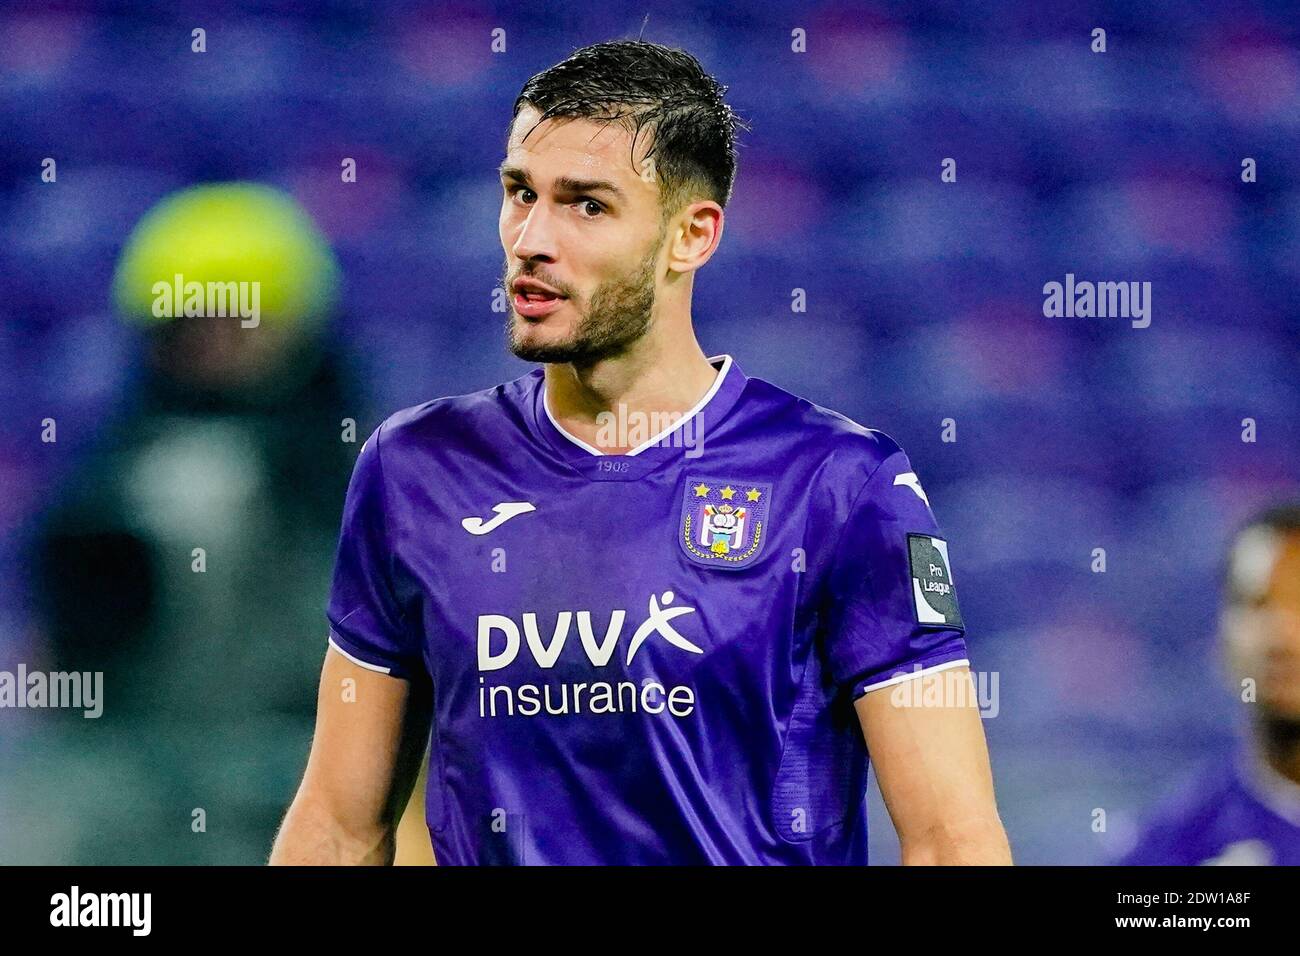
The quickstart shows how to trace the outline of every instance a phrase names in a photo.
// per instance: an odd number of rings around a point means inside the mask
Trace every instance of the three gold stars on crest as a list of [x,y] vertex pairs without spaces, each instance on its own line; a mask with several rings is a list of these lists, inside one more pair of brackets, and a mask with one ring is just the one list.
[[[703,483],[701,483],[693,487],[697,498],[702,498],[707,497],[711,489]],[[729,485],[719,489],[720,496],[725,500],[731,500],[736,493],[736,489],[731,488]],[[761,492],[754,487],[745,492],[746,500],[752,502],[758,501],[761,496]]]

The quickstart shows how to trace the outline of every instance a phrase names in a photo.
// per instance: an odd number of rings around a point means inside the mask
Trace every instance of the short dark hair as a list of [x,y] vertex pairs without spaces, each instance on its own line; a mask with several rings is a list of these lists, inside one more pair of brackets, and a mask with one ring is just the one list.
[[1238,552],[1237,545],[1245,534],[1251,531],[1262,529],[1282,534],[1300,533],[1300,499],[1270,505],[1253,513],[1240,525],[1232,536],[1221,569],[1221,581],[1225,599],[1229,605],[1242,603],[1246,596],[1241,594],[1235,561]]
[[737,131],[749,128],[722,99],[728,88],[709,75],[694,56],[684,51],[641,40],[617,40],[593,44],[574,51],[568,58],[527,80],[515,102],[510,126],[526,104],[543,113],[537,124],[549,118],[579,118],[622,123],[632,135],[633,166],[637,141],[643,128],[652,133],[651,147],[646,156],[653,156],[660,190],[661,216],[664,220],[694,198],[705,197],[725,207],[731,196],[737,165]]

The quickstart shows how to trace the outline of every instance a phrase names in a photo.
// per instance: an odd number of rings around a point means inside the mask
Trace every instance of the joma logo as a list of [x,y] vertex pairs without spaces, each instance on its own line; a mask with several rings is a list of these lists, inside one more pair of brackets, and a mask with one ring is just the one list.
[[[532,612],[522,614],[522,631],[513,618],[495,614],[479,615],[477,627],[478,664],[480,672],[504,669],[514,661],[525,642],[537,664],[544,669],[553,667],[568,639],[572,622],[576,616],[578,634],[587,657],[595,667],[604,667],[610,662],[623,630],[626,614],[624,609],[615,609],[611,614],[603,636],[598,640],[593,629],[591,611],[561,611],[557,616],[548,641],[544,643],[538,626],[537,615]],[[703,650],[677,632],[670,622],[678,617],[696,612],[694,607],[668,607],[674,599],[674,592],[668,591],[658,596],[652,595],[648,603],[648,618],[635,631],[627,648],[625,664],[630,664],[642,644],[653,634],[658,634],[672,645],[691,653],[702,654]],[[494,632],[504,636],[504,648],[493,651]]]

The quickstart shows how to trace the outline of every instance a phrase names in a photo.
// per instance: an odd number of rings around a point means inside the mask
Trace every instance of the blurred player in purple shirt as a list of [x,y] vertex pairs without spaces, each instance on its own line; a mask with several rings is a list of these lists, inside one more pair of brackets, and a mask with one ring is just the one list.
[[[693,278],[718,248],[735,173],[737,119],[693,56],[644,42],[622,41],[585,48],[525,84],[508,133],[500,222],[511,351],[540,366],[515,381],[469,395],[434,400],[388,417],[362,447],[347,498],[328,613],[330,629],[312,757],[272,853],[273,863],[391,862],[395,822],[428,746],[427,826],[440,864],[865,864],[868,750],[908,863],[1010,863],[973,688],[949,550],[914,467],[891,438],[744,373],[735,355],[705,355],[692,332]],[[915,681],[931,686],[932,696],[900,694]]]
[[1152,813],[1135,846],[1120,862],[1127,865],[1186,865],[1205,864],[1300,865],[1300,503],[1270,508],[1250,520],[1234,538],[1225,570],[1225,603],[1221,627],[1227,661],[1247,715],[1248,734],[1227,766],[1216,760],[1199,771]]

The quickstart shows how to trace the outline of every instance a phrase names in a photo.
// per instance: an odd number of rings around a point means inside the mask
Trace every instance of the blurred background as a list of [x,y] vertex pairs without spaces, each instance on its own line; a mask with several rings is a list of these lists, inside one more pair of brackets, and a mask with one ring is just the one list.
[[[504,349],[504,316],[491,310],[500,265],[498,165],[514,98],[527,78],[589,42],[633,36],[688,49],[730,89],[730,102],[749,123],[722,248],[697,280],[694,318],[707,353],[731,352],[747,371],[889,433],[909,452],[951,545],[974,669],[998,674],[998,713],[986,720],[1002,815],[1019,863],[1103,863],[1128,847],[1136,819],[1190,767],[1231,753],[1238,715],[1215,645],[1218,564],[1231,527],[1252,508],[1300,489],[1300,330],[1296,302],[1300,229],[1300,26],[1292,3],[988,3],[654,4],[609,1],[557,5],[360,3],[80,4],[0,12],[0,670],[105,670],[105,714],[0,709],[0,863],[261,863],[305,764],[326,630],[323,611],[346,480],[360,443],[386,414],[430,398],[484,388],[528,371]],[[131,269],[181,264],[189,279],[234,259],[279,287],[254,336],[143,314]],[[1152,321],[1043,317],[1043,285],[1078,279],[1152,282]],[[897,844],[874,791],[873,861],[896,862]],[[258,235],[230,233],[209,202]],[[792,53],[792,29],[806,29],[807,53]],[[943,159],[956,159],[957,182],[940,181]],[[792,289],[806,290],[807,311],[791,312]],[[1106,573],[1092,572],[1094,548],[1106,549]],[[1106,53],[1091,51],[1096,27],[1106,29]],[[1257,162],[1257,182],[1241,181],[1246,157]],[[1256,420],[1256,441],[1242,442],[1243,418]],[[356,160],[356,182],[341,180],[343,159]]]

